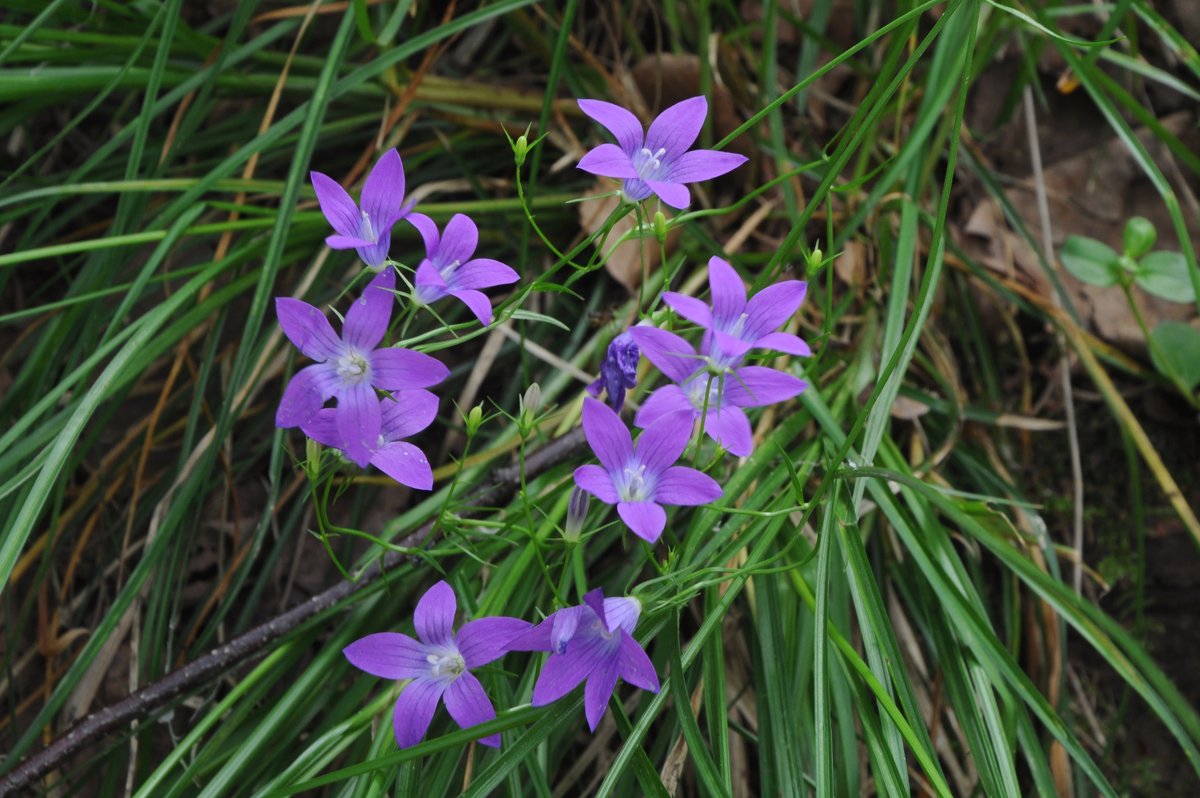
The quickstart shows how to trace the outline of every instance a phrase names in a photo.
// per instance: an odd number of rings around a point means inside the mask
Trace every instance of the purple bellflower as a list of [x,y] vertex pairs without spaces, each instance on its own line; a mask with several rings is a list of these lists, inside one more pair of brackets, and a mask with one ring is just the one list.
[[753,437],[749,421],[742,408],[768,405],[794,397],[808,387],[806,382],[787,373],[766,367],[719,365],[699,355],[688,342],[673,333],[653,327],[637,327],[632,332],[645,356],[675,383],[658,388],[645,401],[635,417],[635,425],[648,430],[664,418],[678,419],[681,413],[690,420],[704,416],[704,432],[735,456],[747,456],[753,451]]
[[478,228],[470,218],[462,214],[456,214],[451,218],[440,236],[433,220],[423,214],[415,213],[407,217],[423,238],[427,254],[420,264],[415,274],[414,300],[422,304],[429,304],[448,295],[456,297],[463,302],[483,325],[491,324],[493,316],[491,301],[479,289],[514,283],[520,278],[513,269],[497,260],[486,258],[472,258],[478,243]]
[[[433,393],[423,390],[395,391],[381,401],[381,426],[378,441],[371,449],[370,463],[401,484],[421,490],[430,490],[433,485],[433,473],[425,454],[420,448],[403,440],[429,427],[437,415],[438,399]],[[344,450],[334,408],[325,408],[318,411],[308,423],[302,425],[302,432],[320,444]]]
[[794,280],[783,281],[764,288],[748,300],[743,282],[732,266],[720,257],[712,257],[709,262],[709,278],[712,303],[711,307],[698,299],[674,292],[664,292],[663,301],[678,313],[707,331],[701,348],[716,360],[731,363],[752,348],[762,348],[799,356],[811,356],[809,345],[796,335],[774,331],[796,313],[806,294],[807,282]]
[[632,636],[640,614],[641,604],[634,598],[604,598],[601,589],[595,589],[584,596],[584,604],[559,610],[532,629],[510,643],[510,650],[552,651],[534,686],[532,702],[533,706],[544,706],[558,700],[586,680],[584,694],[585,712],[590,729],[594,732],[615,689],[618,677],[639,688],[658,693],[660,684],[652,662]]
[[584,113],[603,126],[616,138],[617,144],[601,144],[587,153],[579,162],[578,168],[594,174],[623,180],[622,192],[629,201],[638,202],[655,195],[665,204],[676,209],[687,208],[691,201],[690,192],[685,184],[711,179],[733,170],[748,160],[745,156],[713,150],[689,150],[698,136],[707,114],[707,101],[702,95],[674,104],[659,114],[644,134],[642,125],[634,114],[618,105],[598,100],[582,99],[577,102]]
[[377,348],[388,329],[394,300],[395,273],[390,268],[377,274],[346,314],[342,336],[338,337],[320,309],[295,298],[276,298],[276,313],[286,336],[305,355],[317,362],[298,371],[286,388],[276,415],[277,427],[302,427],[312,422],[327,399],[338,398],[334,417],[341,447],[352,461],[365,468],[377,448],[382,430],[382,409],[374,389],[391,391],[427,388],[449,377],[449,368],[429,355],[402,348]]
[[[457,607],[453,589],[444,581],[439,581],[423,595],[416,606],[414,624],[419,641],[400,633],[376,633],[357,640],[342,651],[354,667],[381,678],[410,680],[399,695],[393,714],[394,731],[398,747],[405,748],[416,744],[424,737],[439,701],[444,701],[447,711],[460,727],[467,728],[495,719],[495,711],[480,682],[470,671],[500,658],[509,651],[511,641],[531,630],[531,623],[508,617],[485,617],[466,623],[454,634],[452,627]],[[500,734],[482,738],[481,743],[491,747],[500,747]]]
[[629,430],[614,411],[598,400],[585,398],[581,415],[585,436],[602,465],[585,465],[575,469],[574,478],[577,485],[603,502],[616,505],[621,518],[636,535],[651,543],[656,542],[664,530],[666,517],[662,504],[693,506],[713,502],[723,494],[721,488],[712,478],[693,468],[674,465],[689,443],[693,415],[689,413],[663,413],[640,436],[635,449]]
[[368,266],[378,269],[387,261],[392,227],[398,221],[407,216],[413,204],[403,205],[405,190],[405,178],[401,158],[394,148],[389,150],[378,160],[365,180],[361,195],[361,209],[338,182],[322,173],[314,171],[310,175],[322,212],[337,233],[326,238],[326,244],[333,249],[356,249],[359,256]]
[[623,406],[626,390],[636,387],[637,368],[640,357],[638,346],[629,332],[625,331],[613,339],[607,350],[605,358],[601,366],[601,376],[587,387],[587,392],[598,399],[602,391],[607,394],[608,404],[618,413]]

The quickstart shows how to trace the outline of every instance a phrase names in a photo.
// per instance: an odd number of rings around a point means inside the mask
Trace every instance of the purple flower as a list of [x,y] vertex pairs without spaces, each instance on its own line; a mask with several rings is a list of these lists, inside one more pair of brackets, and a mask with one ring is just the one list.
[[[402,440],[427,428],[437,415],[438,397],[425,389],[406,391],[396,391],[381,401],[381,426],[378,441],[371,449],[370,463],[401,484],[421,490],[431,490],[433,483],[431,467],[423,451],[416,446]],[[344,450],[334,408],[325,408],[317,411],[310,421],[302,425],[302,431],[309,437],[324,445]]]
[[285,334],[303,354],[318,362],[297,372],[285,390],[276,417],[277,427],[302,427],[311,423],[327,399],[338,398],[334,418],[342,447],[349,458],[364,468],[374,455],[382,430],[382,412],[375,388],[388,391],[428,388],[449,376],[447,367],[431,356],[402,348],[376,348],[388,329],[393,305],[394,271],[388,269],[376,275],[346,315],[341,339],[336,335],[321,310],[294,298],[276,298],[277,316]]
[[356,249],[359,256],[369,267],[378,268],[387,261],[392,227],[398,221],[408,215],[412,205],[404,205],[405,178],[399,153],[393,148],[380,157],[365,180],[361,195],[361,210],[337,181],[320,172],[312,171],[310,175],[322,212],[338,234],[327,237],[326,242],[331,249]]
[[568,693],[585,680],[585,712],[590,729],[594,731],[604,713],[619,677],[641,689],[658,693],[659,681],[652,663],[644,651],[632,637],[641,609],[640,602],[633,598],[604,598],[601,589],[595,589],[584,596],[584,604],[560,610],[511,643],[511,650],[552,651],[534,686],[532,705],[542,706],[552,703]]
[[574,476],[577,485],[607,504],[616,504],[620,517],[633,532],[650,543],[656,542],[664,529],[666,517],[662,504],[681,505],[701,505],[714,501],[722,495],[721,488],[712,478],[693,468],[673,465],[687,446],[692,426],[692,413],[663,413],[640,434],[635,450],[629,430],[612,409],[595,399],[585,398],[582,413],[584,432],[601,465],[585,465],[576,469]]
[[598,398],[602,390],[607,393],[608,403],[614,410],[619,412],[623,406],[626,390],[636,387],[637,368],[640,354],[637,344],[627,330],[615,337],[608,347],[605,358],[601,366],[601,377],[588,386],[587,390],[590,395]]
[[691,420],[704,415],[704,432],[735,456],[748,456],[753,450],[753,438],[749,421],[742,408],[768,405],[794,397],[807,387],[806,381],[777,370],[758,366],[731,367],[717,364],[698,355],[689,343],[675,334],[652,327],[638,327],[631,331],[646,357],[677,384],[663,386],[652,393],[645,401],[635,417],[635,425],[649,429],[665,417],[677,418],[681,413]]
[[414,299],[421,304],[429,304],[449,294],[463,301],[484,326],[491,323],[493,316],[490,300],[478,289],[514,283],[520,278],[514,270],[497,260],[485,258],[472,258],[478,242],[478,228],[469,217],[457,213],[449,220],[440,238],[435,222],[424,214],[415,213],[408,216],[408,220],[419,232],[425,243],[427,255],[416,270]]
[[768,349],[798,356],[811,356],[810,347],[796,335],[773,331],[793,316],[805,298],[807,285],[805,281],[788,280],[771,285],[758,292],[748,302],[743,281],[730,264],[715,255],[708,261],[712,308],[698,299],[674,292],[664,292],[663,301],[682,316],[704,328],[706,333],[702,348],[715,359],[731,362],[752,348]]
[[583,112],[606,128],[617,139],[617,144],[601,144],[587,153],[577,165],[579,169],[598,175],[623,179],[623,192],[627,199],[637,202],[656,194],[665,204],[680,210],[691,203],[690,193],[684,184],[706,180],[725,174],[748,160],[745,156],[713,150],[689,150],[699,134],[707,113],[707,101],[702,95],[682,101],[664,110],[652,123],[644,136],[641,123],[630,111],[609,102],[586,99],[577,101]]
[[[401,633],[376,633],[357,640],[342,650],[350,663],[363,671],[382,678],[411,680],[401,692],[395,705],[393,723],[397,743],[402,749],[414,745],[424,737],[439,701],[443,699],[447,710],[460,727],[467,728],[495,719],[495,711],[480,682],[470,671],[498,659],[508,652],[514,639],[530,630],[532,624],[510,617],[485,617],[467,623],[455,634],[452,627],[456,611],[456,596],[446,581],[439,581],[423,595],[416,606],[414,623],[419,641]],[[481,739],[483,745],[500,747],[500,734]]]

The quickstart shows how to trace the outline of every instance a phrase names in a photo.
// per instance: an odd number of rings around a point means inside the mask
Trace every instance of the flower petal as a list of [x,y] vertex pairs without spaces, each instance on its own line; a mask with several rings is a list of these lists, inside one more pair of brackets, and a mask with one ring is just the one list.
[[752,347],[752,341],[731,335],[717,328],[713,332],[705,334],[700,350],[714,360],[725,363],[731,363],[738,362],[743,355]]
[[361,260],[370,268],[378,270],[385,266],[389,256],[390,244],[390,229],[382,232],[375,243],[367,243],[366,245],[357,247],[356,251]]
[[723,394],[724,404],[739,407],[756,407],[780,402],[798,395],[808,386],[806,382],[792,375],[775,369],[758,366],[747,366],[736,369],[732,374],[726,374]]
[[396,391],[391,398],[383,400],[381,407],[382,420],[381,434],[385,441],[396,441],[404,439],[425,429],[432,424],[437,414],[439,403],[438,397],[430,391],[418,390]]
[[598,146],[586,153],[577,164],[578,169],[600,176],[625,179],[634,178],[638,176],[629,155],[616,145],[605,143]]
[[449,376],[450,371],[444,364],[430,355],[403,348],[385,348],[372,351],[369,356],[372,383],[375,387],[389,391],[425,388],[438,384]]
[[694,417],[697,413],[684,391],[678,385],[670,384],[657,389],[645,400],[635,416],[635,426],[642,428],[647,427],[665,414],[674,413],[685,411],[691,412]]
[[629,331],[638,345],[642,354],[674,382],[682,382],[702,367],[702,363],[694,348],[684,339],[670,332],[649,326],[635,326]]
[[378,445],[381,426],[381,413],[380,402],[370,385],[364,382],[339,390],[336,417],[338,430],[347,457],[361,467],[366,467]]
[[373,350],[382,340],[387,331],[391,316],[395,298],[392,292],[395,286],[395,272],[390,268],[386,268],[370,281],[360,297],[352,305],[346,315],[343,330],[343,338],[347,343],[364,351]]
[[327,236],[325,240],[326,244],[329,248],[337,250],[354,249],[371,246],[372,242],[355,236],[345,236],[338,234]]
[[655,543],[660,537],[665,526],[665,510],[657,504],[652,502],[621,502],[617,505],[619,515],[629,528],[638,536],[650,543]]
[[587,679],[584,695],[585,713],[590,729],[594,732],[599,722],[603,716],[616,685],[618,666],[618,656],[607,656],[600,661]]
[[583,490],[591,494],[601,501],[608,504],[616,504],[619,500],[618,495],[609,472],[597,465],[589,464],[577,468],[574,474],[575,483]]
[[449,282],[454,288],[479,289],[514,283],[519,280],[519,275],[510,267],[497,260],[484,258],[469,260],[456,269],[452,274]]
[[277,317],[284,333],[293,344],[306,356],[318,362],[333,359],[341,353],[343,347],[342,342],[331,326],[323,313],[317,308],[301,300],[288,297],[278,297],[275,301]]
[[598,635],[593,637],[577,638],[572,641],[575,645],[568,644],[566,652],[562,654],[552,654],[544,665],[533,690],[532,706],[543,706],[552,703],[570,692],[592,672],[596,665],[598,656],[602,653],[605,641]]
[[715,256],[709,260],[709,279],[713,311],[714,327],[727,327],[734,324],[746,309],[747,302],[744,283],[736,271],[727,261]]
[[527,631],[514,637],[509,643],[508,651],[553,651],[552,634],[554,621],[558,613],[554,613]]
[[705,433],[729,452],[740,457],[748,456],[753,451],[753,436],[749,421],[742,410],[736,407],[725,407],[717,411],[710,411],[705,419]]
[[712,315],[709,306],[699,299],[675,292],[668,291],[662,294],[663,301],[677,313],[681,316],[704,328],[712,328]]
[[621,150],[630,156],[642,147],[644,135],[642,124],[633,113],[622,107],[609,102],[590,99],[581,99],[577,101],[580,108],[584,113],[607,129],[616,139]]
[[394,732],[397,744],[400,748],[407,748],[419,743],[427,731],[438,703],[444,691],[444,683],[430,678],[418,678],[408,683],[400,694],[396,702],[393,715]]
[[789,333],[779,332],[772,332],[758,338],[753,343],[753,347],[771,350],[797,356],[811,356],[812,352],[810,346],[798,336]]
[[322,212],[333,228],[341,235],[350,238],[360,237],[361,214],[357,205],[341,185],[336,181],[321,172],[312,171],[310,177]]
[[610,473],[618,471],[626,466],[633,455],[633,445],[629,430],[614,411],[602,402],[589,397],[584,399],[582,411],[582,423],[587,440],[602,465]]
[[583,595],[584,606],[591,610],[591,613],[598,617],[605,630],[611,631],[611,627],[606,616],[603,591],[601,588],[596,588]]
[[799,308],[805,297],[807,286],[806,281],[788,280],[765,287],[749,300],[746,307],[747,318],[744,337],[753,340],[775,330],[791,318]]
[[422,642],[432,646],[447,646],[453,644],[452,628],[457,608],[456,597],[453,590],[444,580],[440,580],[428,589],[418,601],[414,614],[414,624],[419,638]]
[[395,441],[384,444],[374,452],[369,462],[401,485],[420,490],[431,490],[433,485],[433,473],[426,456],[420,448],[410,443],[399,441]]
[[[443,698],[447,711],[460,727],[466,729],[494,719],[496,715],[494,708],[477,678],[469,672],[464,672],[451,682],[445,691]],[[500,733],[481,738],[480,744],[499,749],[501,742]]]
[[463,625],[455,636],[455,642],[468,668],[473,669],[495,661],[509,652],[512,642],[533,629],[533,625],[523,620],[504,616],[481,617]]
[[703,505],[712,502],[721,497],[722,490],[719,484],[711,477],[693,468],[680,466],[675,466],[665,470],[655,487],[655,500],[664,504],[687,506]]
[[583,638],[597,636],[589,631],[589,627],[585,626],[583,630],[579,630],[580,623],[591,618],[588,608],[582,604],[556,611],[551,617],[550,650],[561,654],[565,652],[569,643],[575,638],[578,631],[581,641],[576,645],[584,645]]
[[334,395],[338,384],[337,372],[330,364],[320,363],[306,367],[295,374],[286,387],[276,414],[276,426],[283,428],[295,427],[307,424],[314,418],[325,402]]
[[405,218],[416,229],[423,239],[426,249],[428,258],[432,259],[437,253],[440,246],[440,237],[436,223],[429,217],[420,213],[410,213]]
[[631,634],[635,629],[641,612],[641,602],[635,598],[629,597],[613,597],[604,599],[605,614],[607,615],[609,632],[620,628]]
[[693,411],[687,411],[665,414],[647,426],[638,439],[635,449],[637,460],[644,465],[648,474],[656,476],[663,473],[677,461],[687,446],[693,426]]
[[381,235],[385,227],[389,229],[401,217],[405,192],[405,177],[401,159],[396,149],[392,148],[383,154],[375,164],[365,180],[360,198],[362,209],[368,214],[377,235]]
[[667,205],[673,208],[682,210],[690,206],[691,198],[689,189],[684,184],[663,180],[654,180],[646,179],[646,183],[657,196]]
[[342,449],[341,437],[337,429],[336,410],[332,408],[322,408],[310,417],[308,421],[301,425],[302,432],[308,437],[325,446],[337,449]]
[[448,295],[450,290],[446,282],[430,260],[426,259],[422,261],[418,267],[414,277],[414,299],[420,304],[429,304]]
[[740,154],[711,150],[694,150],[683,153],[671,164],[670,181],[678,183],[688,183],[706,180],[725,174],[747,162],[748,158]]
[[657,693],[661,687],[652,662],[643,650],[627,631],[622,630],[618,664],[618,673],[626,682],[642,689]]
[[661,149],[666,150],[662,160],[668,163],[675,161],[692,146],[699,134],[707,114],[707,101],[704,96],[696,96],[666,108],[652,123],[645,137],[645,147],[655,154]]
[[478,229],[474,221],[464,214],[458,213],[451,218],[444,229],[436,263],[440,267],[444,264],[450,264],[457,261],[461,264],[469,260],[474,253],[478,243]]
[[639,178],[626,178],[622,184],[622,192],[628,200],[635,202],[639,202],[648,198],[654,193],[651,187],[643,180]]
[[491,323],[493,318],[493,312],[490,299],[480,291],[467,289],[450,290],[450,294],[464,303],[481,324],[485,327]]
[[372,675],[388,679],[411,679],[429,673],[430,665],[426,658],[428,653],[426,647],[407,635],[387,632],[368,635],[355,641],[343,649],[343,653],[352,665]]

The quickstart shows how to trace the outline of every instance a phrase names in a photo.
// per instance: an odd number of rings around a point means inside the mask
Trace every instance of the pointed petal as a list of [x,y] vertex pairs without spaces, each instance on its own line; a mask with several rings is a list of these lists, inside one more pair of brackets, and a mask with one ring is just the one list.
[[662,298],[665,303],[681,316],[704,328],[712,328],[712,315],[709,306],[699,299],[675,292],[663,292]]
[[807,286],[806,281],[788,280],[771,285],[758,292],[746,305],[747,318],[744,337],[753,340],[775,330],[789,320],[797,312],[805,297]]
[[381,434],[385,441],[399,441],[423,430],[432,424],[437,415],[439,400],[435,394],[425,390],[395,391],[390,399],[385,399],[381,406],[382,419]]
[[616,178],[634,178],[638,176],[629,155],[616,145],[607,143],[599,145],[585,154],[577,164],[577,168],[595,175]]
[[452,628],[457,608],[456,597],[452,588],[442,579],[429,588],[418,601],[414,614],[414,624],[419,638],[423,643],[433,646],[447,646],[453,644]]
[[354,302],[346,315],[343,330],[343,339],[349,344],[363,351],[373,350],[382,340],[387,331],[395,298],[392,292],[395,286],[395,272],[390,268],[386,268],[370,281],[360,298]]
[[511,640],[508,646],[508,651],[553,651],[552,634],[554,620],[557,613],[550,616],[524,633],[518,635]]
[[744,366],[725,376],[723,396],[725,404],[737,407],[757,407],[784,401],[801,393],[808,386],[804,381],[790,374],[774,369],[758,366]]
[[744,283],[736,271],[727,261],[715,256],[709,260],[709,277],[714,323],[715,327],[723,328],[733,324],[746,309],[747,300]]
[[428,673],[430,669],[426,647],[407,635],[396,633],[377,633],[358,639],[343,649],[343,653],[352,665],[372,675],[388,679],[412,679]]
[[684,411],[691,412],[694,419],[696,412],[687,396],[679,386],[672,384],[661,387],[656,390],[645,400],[635,416],[635,426],[642,428],[647,427],[664,415]]
[[684,153],[671,164],[670,181],[678,183],[688,183],[706,180],[725,174],[747,162],[748,158],[740,154],[711,150],[695,150]]
[[687,446],[692,430],[693,412],[690,410],[662,415],[647,427],[639,437],[635,449],[637,460],[645,465],[647,474],[656,476],[664,472],[677,461]]
[[566,652],[569,643],[576,638],[577,632],[581,635],[577,646],[590,645],[583,639],[590,636],[586,625],[583,630],[579,630],[580,623],[585,621],[589,609],[583,605],[577,605],[559,610],[551,616],[550,650],[560,654]]
[[578,638],[567,646],[566,654],[552,654],[544,665],[533,690],[532,702],[533,706],[543,706],[552,703],[570,692],[590,674],[603,647],[603,640],[598,636],[586,638]]
[[277,317],[284,333],[293,344],[306,356],[318,362],[333,359],[342,352],[342,343],[323,313],[315,307],[301,300],[287,297],[278,297],[275,301]]
[[604,101],[588,99],[582,99],[577,101],[580,108],[584,113],[607,129],[616,139],[621,150],[628,155],[632,155],[642,147],[643,139],[643,125],[633,113],[620,106]]
[[308,366],[296,373],[286,387],[276,414],[276,426],[286,428],[305,425],[313,419],[326,401],[334,395],[339,381],[335,369],[328,364],[321,363]]
[[481,258],[470,260],[459,267],[452,273],[450,281],[454,288],[479,289],[514,283],[519,280],[519,276],[513,269],[499,261],[492,259]]
[[331,225],[340,235],[350,238],[358,238],[360,233],[361,214],[357,205],[341,185],[323,173],[314,171],[309,174],[322,212]]
[[355,236],[346,236],[338,234],[325,237],[325,242],[328,247],[335,250],[356,249],[371,246],[372,242]]
[[438,384],[449,376],[450,371],[444,364],[430,355],[403,348],[385,348],[372,351],[368,357],[371,371],[371,384],[383,390],[393,391],[425,388]]
[[618,495],[609,472],[597,465],[589,464],[577,468],[574,474],[575,483],[583,490],[591,494],[601,501],[608,504],[616,504],[619,500]]
[[509,652],[512,642],[533,629],[533,625],[523,620],[502,616],[478,618],[463,625],[455,636],[455,642],[468,668],[473,669],[495,661]]
[[490,299],[480,291],[464,289],[451,290],[451,294],[464,303],[481,324],[486,327],[493,321],[493,312]]
[[440,237],[436,223],[429,217],[420,213],[410,213],[406,219],[420,234],[424,242],[428,258],[432,259],[437,254],[440,244]]
[[642,689],[657,693],[661,687],[652,662],[638,643],[628,633],[622,630],[619,654],[618,669],[620,677],[630,684]]
[[438,703],[442,696],[444,685],[441,681],[425,678],[418,678],[405,685],[396,702],[393,715],[393,724],[397,745],[401,748],[407,748],[419,743],[427,731]]
[[674,382],[682,382],[702,367],[702,362],[693,347],[682,338],[670,332],[649,326],[638,326],[630,329],[630,333],[640,348],[642,354]]
[[633,445],[629,430],[614,411],[600,401],[585,397],[582,410],[582,423],[587,440],[600,462],[609,473],[616,472],[625,467],[633,456]]
[[680,466],[674,466],[666,470],[659,479],[655,489],[655,500],[664,504],[687,506],[703,505],[714,501],[721,497],[722,489],[714,479],[696,469]]
[[605,629],[611,631],[611,627],[606,616],[603,591],[601,588],[595,588],[584,595],[583,598],[584,605],[598,618]]
[[[494,719],[496,715],[494,708],[477,678],[469,672],[464,672],[447,687],[443,696],[447,711],[460,727],[466,729]],[[501,740],[499,733],[480,739],[480,744],[495,748],[500,748]]]
[[612,656],[608,656],[601,660],[588,678],[585,688],[584,700],[585,706],[585,713],[590,729],[594,732],[599,722],[603,716],[616,685],[618,665],[618,657],[614,651]]
[[454,215],[447,224],[443,232],[442,240],[437,259],[438,265],[452,263],[457,261],[461,264],[469,260],[474,253],[478,243],[478,229],[474,221],[464,214],[459,213]]
[[422,261],[418,267],[414,277],[414,299],[423,304],[429,304],[448,295],[450,291],[446,282],[430,260],[426,259]]
[[400,484],[419,490],[431,490],[433,486],[433,475],[431,467],[424,452],[418,446],[402,441],[394,441],[386,444],[375,451],[369,462]]
[[325,446],[337,449],[342,449],[341,439],[337,429],[336,410],[332,408],[322,408],[310,417],[308,421],[301,425],[302,432],[308,437]]
[[641,611],[641,602],[635,598],[629,597],[614,597],[604,599],[604,605],[610,632],[620,628],[631,634],[635,630]]
[[345,455],[361,467],[367,466],[378,444],[381,425],[381,412],[380,403],[370,385],[364,382],[339,391],[336,415],[338,431],[343,443]]
[[697,96],[678,103],[664,110],[652,123],[646,135],[645,147],[655,154],[661,149],[666,150],[662,160],[668,163],[673,162],[692,146],[700,132],[707,114],[707,102],[704,96]]
[[619,515],[629,528],[638,536],[650,543],[655,543],[660,537],[665,526],[665,510],[657,504],[652,502],[621,502],[617,505]]
[[389,229],[401,216],[405,192],[405,177],[402,162],[397,150],[393,148],[384,153],[375,164],[367,177],[362,190],[361,199],[362,210],[367,213],[377,234],[381,234],[384,227]]
[[752,346],[752,342],[743,338],[733,336],[719,329],[718,329],[709,334],[706,334],[702,343],[702,351],[715,360],[726,362],[737,362]]
[[810,357],[812,353],[810,346],[801,338],[793,334],[780,332],[773,332],[760,337],[753,341],[753,347],[775,351],[796,356]]
[[690,204],[691,198],[689,189],[683,184],[669,181],[651,180],[645,180],[647,184],[656,195],[667,205],[676,209],[686,209]]
[[742,410],[736,407],[725,407],[717,411],[710,411],[705,420],[705,433],[729,452],[740,457],[748,456],[753,451],[753,436],[749,421]]

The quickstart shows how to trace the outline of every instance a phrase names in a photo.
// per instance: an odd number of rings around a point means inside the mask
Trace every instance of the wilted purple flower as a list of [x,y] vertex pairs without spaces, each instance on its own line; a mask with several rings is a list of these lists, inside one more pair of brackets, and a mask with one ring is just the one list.
[[810,347],[796,335],[773,331],[793,316],[805,298],[807,283],[803,281],[789,280],[776,283],[761,290],[747,301],[745,287],[740,277],[731,265],[715,255],[709,262],[709,277],[712,307],[698,299],[675,292],[664,292],[663,301],[681,315],[705,329],[707,334],[701,348],[715,359],[730,363],[752,348],[768,349],[798,356],[811,356]]
[[620,517],[635,534],[651,543],[656,542],[664,529],[666,517],[662,504],[681,505],[701,505],[714,501],[722,495],[721,488],[712,478],[693,468],[674,465],[686,447],[690,436],[692,413],[663,414],[640,435],[635,449],[629,430],[612,409],[595,399],[585,398],[581,417],[585,434],[601,465],[585,465],[576,469],[574,476],[577,485],[607,504],[616,504]]
[[520,278],[514,270],[497,260],[486,258],[472,258],[478,243],[478,228],[469,217],[456,213],[448,222],[441,236],[434,221],[424,214],[414,213],[407,217],[423,238],[427,254],[416,271],[414,300],[423,304],[429,304],[447,295],[461,299],[484,326],[491,323],[493,315],[490,299],[478,289],[513,283]]
[[640,602],[633,598],[604,598],[602,590],[595,589],[584,596],[584,604],[559,610],[510,644],[510,650],[552,651],[534,687],[532,702],[533,706],[543,706],[558,700],[586,679],[584,695],[585,712],[590,729],[594,731],[603,715],[614,690],[618,676],[634,686],[657,693],[660,685],[652,662],[632,636],[641,610]]
[[299,350],[318,363],[299,370],[286,388],[276,415],[276,425],[283,428],[310,425],[326,400],[337,397],[337,406],[334,417],[342,448],[349,458],[364,468],[371,459],[381,434],[381,407],[374,388],[389,391],[428,388],[449,376],[449,369],[434,357],[411,350],[398,348],[376,348],[386,333],[393,306],[394,273],[390,268],[376,275],[346,315],[341,339],[337,336],[320,309],[294,298],[276,298],[276,312],[283,331]]
[[728,451],[736,456],[748,456],[753,450],[753,438],[749,421],[742,408],[768,405],[794,397],[807,387],[806,381],[777,370],[758,366],[729,367],[701,357],[687,341],[670,332],[651,327],[636,327],[632,332],[646,357],[677,384],[663,386],[649,395],[635,417],[635,425],[649,429],[665,417],[676,418],[682,413],[691,420],[704,415],[704,431]]
[[380,157],[365,180],[361,195],[361,210],[337,181],[320,172],[313,171],[310,175],[322,212],[338,234],[327,237],[326,242],[331,249],[356,249],[359,256],[369,267],[378,268],[385,263],[388,257],[391,230],[395,223],[407,215],[412,205],[404,205],[405,179],[402,163],[398,152],[393,148]]
[[[437,415],[438,397],[425,389],[408,391],[395,391],[381,401],[381,426],[378,441],[371,449],[370,463],[401,484],[421,490],[431,490],[433,483],[432,470],[424,452],[416,446],[402,440],[427,428]],[[326,408],[318,411],[310,421],[302,425],[302,431],[309,437],[324,445],[344,450],[334,408]]]
[[614,410],[619,412],[623,406],[626,390],[636,387],[637,368],[640,355],[638,347],[632,336],[626,331],[615,337],[608,347],[605,358],[601,366],[601,376],[587,387],[587,392],[598,399],[602,391],[607,393],[608,403]]
[[[342,650],[351,664],[370,674],[389,679],[410,679],[395,703],[393,722],[397,744],[402,748],[413,746],[424,737],[439,701],[443,700],[450,715],[460,727],[467,728],[495,719],[495,711],[480,682],[470,671],[498,659],[508,652],[512,641],[532,628],[530,623],[510,617],[485,617],[467,623],[455,634],[452,629],[456,610],[456,596],[446,581],[439,581],[423,595],[416,606],[414,622],[419,641],[400,633],[376,633],[357,640]],[[500,747],[500,734],[481,739],[483,745]]]
[[617,139],[617,144],[601,144],[587,153],[578,164],[579,169],[602,176],[623,179],[623,193],[631,201],[637,202],[656,194],[665,204],[678,209],[686,208],[690,203],[690,193],[684,184],[710,179],[727,173],[748,160],[745,156],[713,150],[689,150],[699,134],[707,113],[707,101],[702,95],[685,100],[666,109],[654,120],[644,135],[642,125],[634,114],[619,106],[604,101],[585,99],[577,101],[583,112],[606,128]]

